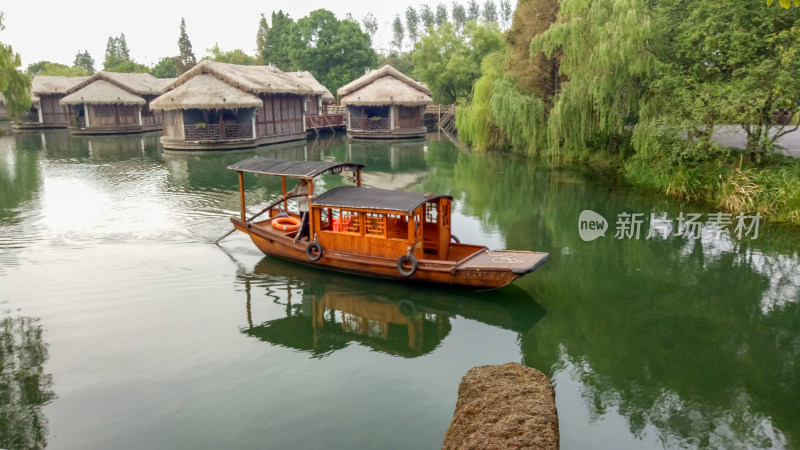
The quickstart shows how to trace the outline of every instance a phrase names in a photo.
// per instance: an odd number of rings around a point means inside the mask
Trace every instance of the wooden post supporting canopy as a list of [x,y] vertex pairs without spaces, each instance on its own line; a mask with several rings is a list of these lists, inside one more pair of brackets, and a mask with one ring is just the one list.
[[284,205],[283,209],[288,212],[288,201],[286,200],[287,192],[286,181],[286,177],[282,175],[281,179],[282,185],[282,190],[284,201]]
[[241,220],[246,222],[245,197],[244,193],[243,176],[243,172],[238,170],[239,187],[240,191],[241,213]]
[[313,183],[312,179],[308,179],[308,192],[307,201],[308,209],[307,213],[306,218],[309,228],[309,241],[313,240],[313,238],[316,228],[313,221],[311,221],[311,204],[313,197]]

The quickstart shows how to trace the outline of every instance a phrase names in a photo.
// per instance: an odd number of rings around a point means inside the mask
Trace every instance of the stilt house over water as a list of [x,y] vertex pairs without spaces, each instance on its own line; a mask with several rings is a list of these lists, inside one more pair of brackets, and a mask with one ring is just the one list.
[[164,148],[174,150],[221,150],[253,147],[264,144],[303,139],[307,136],[305,121],[306,96],[315,96],[315,91],[308,83],[297,77],[283,72],[273,66],[246,66],[207,61],[203,61],[170,84],[166,93],[153,101],[152,108],[162,110],[164,123],[161,141]]
[[424,124],[424,107],[432,103],[429,90],[422,84],[403,74],[391,66],[387,65],[379,69],[372,71],[344,86],[337,91],[342,106],[347,106],[347,136],[359,138],[423,138],[426,131]]
[[71,113],[69,129],[72,134],[126,134],[160,130],[162,126],[161,112],[150,110],[150,102],[163,93],[166,86],[175,79],[160,79],[145,73],[127,73],[99,72],[66,91],[68,95],[61,100],[60,104],[69,107]]
[[66,128],[70,122],[71,113],[69,107],[58,103],[67,95],[67,91],[76,85],[88,79],[88,76],[67,77],[63,76],[44,76],[38,75],[33,78],[31,89],[33,106],[27,113],[23,114],[15,124],[14,128],[19,130],[30,129],[57,128]]

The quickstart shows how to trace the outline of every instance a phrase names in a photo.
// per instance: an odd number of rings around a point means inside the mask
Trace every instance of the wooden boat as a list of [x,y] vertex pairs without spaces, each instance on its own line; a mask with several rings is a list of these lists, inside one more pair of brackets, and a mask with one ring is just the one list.
[[[326,269],[384,278],[465,286],[480,289],[497,289],[541,266],[549,257],[548,253],[524,251],[491,251],[484,246],[460,243],[451,233],[451,197],[446,195],[425,194],[361,187],[361,174],[364,164],[345,162],[278,160],[254,157],[227,167],[238,172],[241,203],[241,215],[230,218],[235,229],[248,234],[258,248],[266,254]],[[281,177],[283,197],[248,220],[246,216],[244,191],[244,172]],[[298,239],[301,214],[288,211],[287,178],[307,180],[309,208],[308,221],[310,239]],[[325,173],[341,173],[351,171],[355,185],[334,188],[318,196],[314,196],[313,179]],[[255,220],[266,212],[267,219]]]

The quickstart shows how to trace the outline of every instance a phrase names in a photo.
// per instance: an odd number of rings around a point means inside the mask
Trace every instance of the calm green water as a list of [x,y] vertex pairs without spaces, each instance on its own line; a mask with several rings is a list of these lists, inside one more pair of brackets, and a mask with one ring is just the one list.
[[[0,448],[108,448],[438,448],[451,419],[460,378],[473,366],[517,361],[544,371],[555,383],[563,448],[800,448],[800,231],[761,225],[757,239],[708,234],[696,240],[679,237],[645,239],[647,222],[640,239],[614,239],[614,224],[619,213],[708,214],[704,209],[639,193],[597,174],[543,168],[538,162],[502,155],[470,154],[432,136],[427,142],[363,144],[336,138],[225,154],[178,154],[161,151],[157,135],[104,138],[72,138],[64,131],[0,136],[0,344],[3,363],[0,375]],[[404,285],[327,273],[265,257],[239,232],[216,246],[212,242],[230,229],[229,216],[239,212],[237,177],[224,167],[254,154],[282,158],[366,162],[365,183],[369,186],[451,194],[455,199],[453,230],[462,240],[502,248],[549,251],[552,258],[542,269],[501,290],[485,293]],[[585,243],[578,234],[578,215],[587,208],[603,215],[613,228],[603,237]],[[249,211],[276,197],[280,181],[247,176]],[[316,186],[329,189],[344,182],[339,176],[327,175]]]

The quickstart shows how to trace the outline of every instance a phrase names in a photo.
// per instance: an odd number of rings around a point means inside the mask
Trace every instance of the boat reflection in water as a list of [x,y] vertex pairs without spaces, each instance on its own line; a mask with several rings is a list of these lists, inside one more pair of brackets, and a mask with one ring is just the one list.
[[[458,316],[523,334],[532,329],[546,313],[524,290],[511,286],[499,292],[452,291],[441,288],[417,288],[358,277],[324,273],[275,258],[266,257],[257,264],[252,273],[241,274],[239,278],[246,294],[247,326],[241,330],[245,334],[269,343],[310,353],[314,357],[325,356],[354,342],[384,353],[409,358],[432,353],[452,330],[451,319]],[[260,322],[252,315],[264,295],[284,308],[284,317]]]

